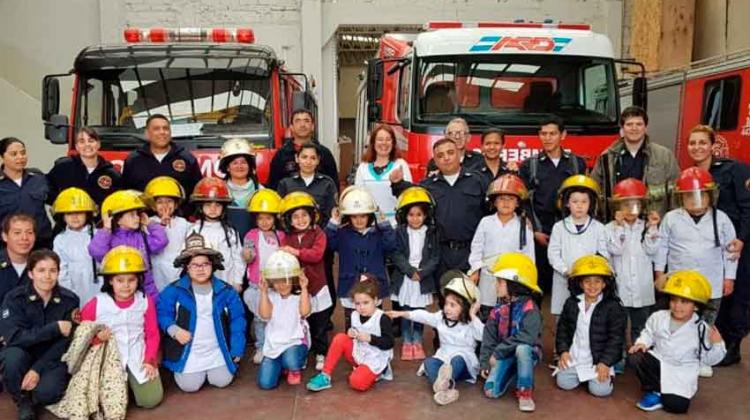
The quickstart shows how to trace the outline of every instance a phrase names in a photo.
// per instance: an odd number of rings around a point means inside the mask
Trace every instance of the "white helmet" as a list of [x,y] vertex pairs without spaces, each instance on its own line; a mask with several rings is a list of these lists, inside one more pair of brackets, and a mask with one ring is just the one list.
[[265,280],[269,282],[274,282],[283,280],[294,284],[298,284],[298,279],[301,272],[301,268],[298,259],[291,254],[285,251],[278,250],[269,256],[262,270],[262,274]]
[[373,214],[377,212],[378,208],[372,195],[369,191],[361,187],[355,186],[350,186],[342,192],[339,206],[341,215]]

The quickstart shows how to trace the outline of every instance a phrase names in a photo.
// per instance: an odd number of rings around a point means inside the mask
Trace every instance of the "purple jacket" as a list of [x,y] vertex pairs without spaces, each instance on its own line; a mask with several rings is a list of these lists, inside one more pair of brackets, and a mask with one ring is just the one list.
[[152,255],[158,254],[165,248],[168,243],[168,239],[164,228],[158,223],[152,222],[147,227],[148,234],[144,235],[140,230],[129,230],[117,229],[113,233],[106,229],[98,230],[94,235],[88,247],[89,253],[96,261],[100,263],[107,252],[114,247],[121,245],[129,246],[140,250],[144,258],[149,269],[145,274],[144,279],[144,287],[146,294],[156,300],[159,292],[154,282],[150,267],[150,259],[146,251],[146,247],[144,243],[144,236],[147,241],[149,250]]

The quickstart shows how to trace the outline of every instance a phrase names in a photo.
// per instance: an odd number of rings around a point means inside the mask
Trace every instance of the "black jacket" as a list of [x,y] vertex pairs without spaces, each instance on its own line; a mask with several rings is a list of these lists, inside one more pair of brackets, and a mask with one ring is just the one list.
[[[619,299],[605,296],[594,308],[589,328],[589,342],[594,364],[602,363],[611,367],[622,359],[626,322],[626,313]],[[557,325],[556,340],[556,350],[558,355],[570,351],[576,330],[577,320],[580,310],[578,296],[570,296],[565,303]]]
[[6,294],[15,288],[28,282],[30,282],[25,268],[20,277],[9,259],[6,248],[5,249],[0,250],[0,304],[1,304]]
[[110,162],[99,156],[97,166],[90,174],[80,157],[76,156],[58,158],[46,176],[50,190],[46,202],[51,205],[62,190],[72,187],[84,189],[99,206],[110,193],[122,189],[122,179],[121,175]]
[[719,196],[717,207],[728,215],[734,226],[738,238],[746,243],[750,240],[750,166],[738,161],[727,159],[714,159],[709,169],[711,174],[718,185],[719,191]]
[[51,223],[46,211],[45,204],[49,190],[45,175],[35,170],[25,170],[20,187],[12,180],[8,178],[0,170],[0,222],[9,214],[23,212],[33,217],[36,223],[36,230],[37,244],[47,245],[51,240],[52,234]]
[[419,273],[420,279],[420,290],[422,294],[431,293],[436,292],[434,279],[437,274],[438,267],[440,260],[440,250],[439,241],[436,228],[431,226],[427,229],[425,241],[422,250],[422,258],[418,267],[413,267],[409,262],[410,251],[408,234],[406,225],[400,225],[396,230],[397,249],[390,256],[394,266],[391,278],[393,283],[392,288],[394,294],[398,295],[400,289],[404,281],[404,276],[412,277],[414,273]]
[[[287,139],[271,160],[269,178],[266,186],[276,191],[281,180],[290,176],[299,171],[299,168],[295,160],[296,150],[293,139]],[[330,150],[322,144],[315,142],[320,155],[320,160],[318,172],[328,176],[334,181],[337,191],[339,187],[339,178],[335,160]]]
[[0,337],[6,347],[17,347],[24,350],[32,356],[33,360],[31,368],[41,375],[48,369],[52,368],[62,363],[60,359],[66,350],[70,340],[62,335],[57,322],[63,320],[71,321],[79,306],[79,298],[72,292],[62,287],[58,286],[53,290],[51,298],[46,307],[30,282],[9,291],[0,307]]
[[297,172],[283,179],[278,184],[277,191],[282,197],[291,192],[300,191],[305,192],[312,195],[321,213],[320,225],[324,227],[330,218],[332,209],[336,206],[337,196],[337,186],[335,181],[328,176],[317,171],[309,187]]

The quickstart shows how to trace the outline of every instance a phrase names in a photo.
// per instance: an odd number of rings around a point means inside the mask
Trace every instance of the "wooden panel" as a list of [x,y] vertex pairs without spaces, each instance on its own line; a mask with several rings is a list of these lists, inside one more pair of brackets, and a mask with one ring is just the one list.
[[693,32],[695,17],[695,0],[635,0],[633,3],[631,43],[631,52],[634,58],[644,63],[648,71],[657,71],[679,67],[689,64],[692,58]]

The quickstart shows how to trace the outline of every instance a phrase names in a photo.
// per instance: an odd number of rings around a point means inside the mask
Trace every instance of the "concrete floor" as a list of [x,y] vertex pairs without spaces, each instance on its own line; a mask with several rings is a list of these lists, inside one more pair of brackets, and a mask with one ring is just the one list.
[[[379,383],[370,391],[361,394],[348,388],[346,377],[349,371],[343,360],[335,372],[333,389],[316,394],[306,391],[303,385],[291,387],[284,383],[276,390],[262,392],[255,384],[256,367],[248,360],[244,361],[237,380],[226,389],[205,388],[194,394],[186,394],[177,389],[168,373],[164,374],[166,397],[160,406],[151,410],[143,410],[131,407],[128,419],[168,418],[181,420],[198,419],[321,419],[344,418],[371,419],[455,419],[463,417],[472,419],[525,418],[530,416],[517,410],[517,399],[507,395],[495,401],[484,398],[479,385],[459,384],[461,399],[452,405],[441,407],[434,403],[426,379],[415,376],[419,363],[396,360],[394,364],[395,380]],[[583,389],[567,392],[556,389],[548,367],[540,364],[535,371],[536,388],[534,395],[537,407],[534,417],[562,419],[577,418],[641,418],[658,419],[675,417],[663,412],[645,413],[635,407],[635,403],[640,396],[638,381],[631,370],[618,377],[613,397],[598,399],[587,394]],[[693,401],[689,413],[691,418],[747,419],[750,411],[750,400],[747,393],[750,370],[750,346],[746,343],[743,349],[744,360],[741,364],[727,368],[716,368],[714,378],[701,380],[699,392]],[[0,419],[15,419],[15,410],[8,394],[0,394]],[[550,322],[546,325],[544,336],[545,356],[551,352],[551,339]],[[303,376],[304,382],[315,374],[311,368]],[[336,323],[340,324],[344,316],[337,310]],[[42,419],[53,419],[52,415],[45,412]],[[432,334],[428,332],[425,342],[431,343]]]

